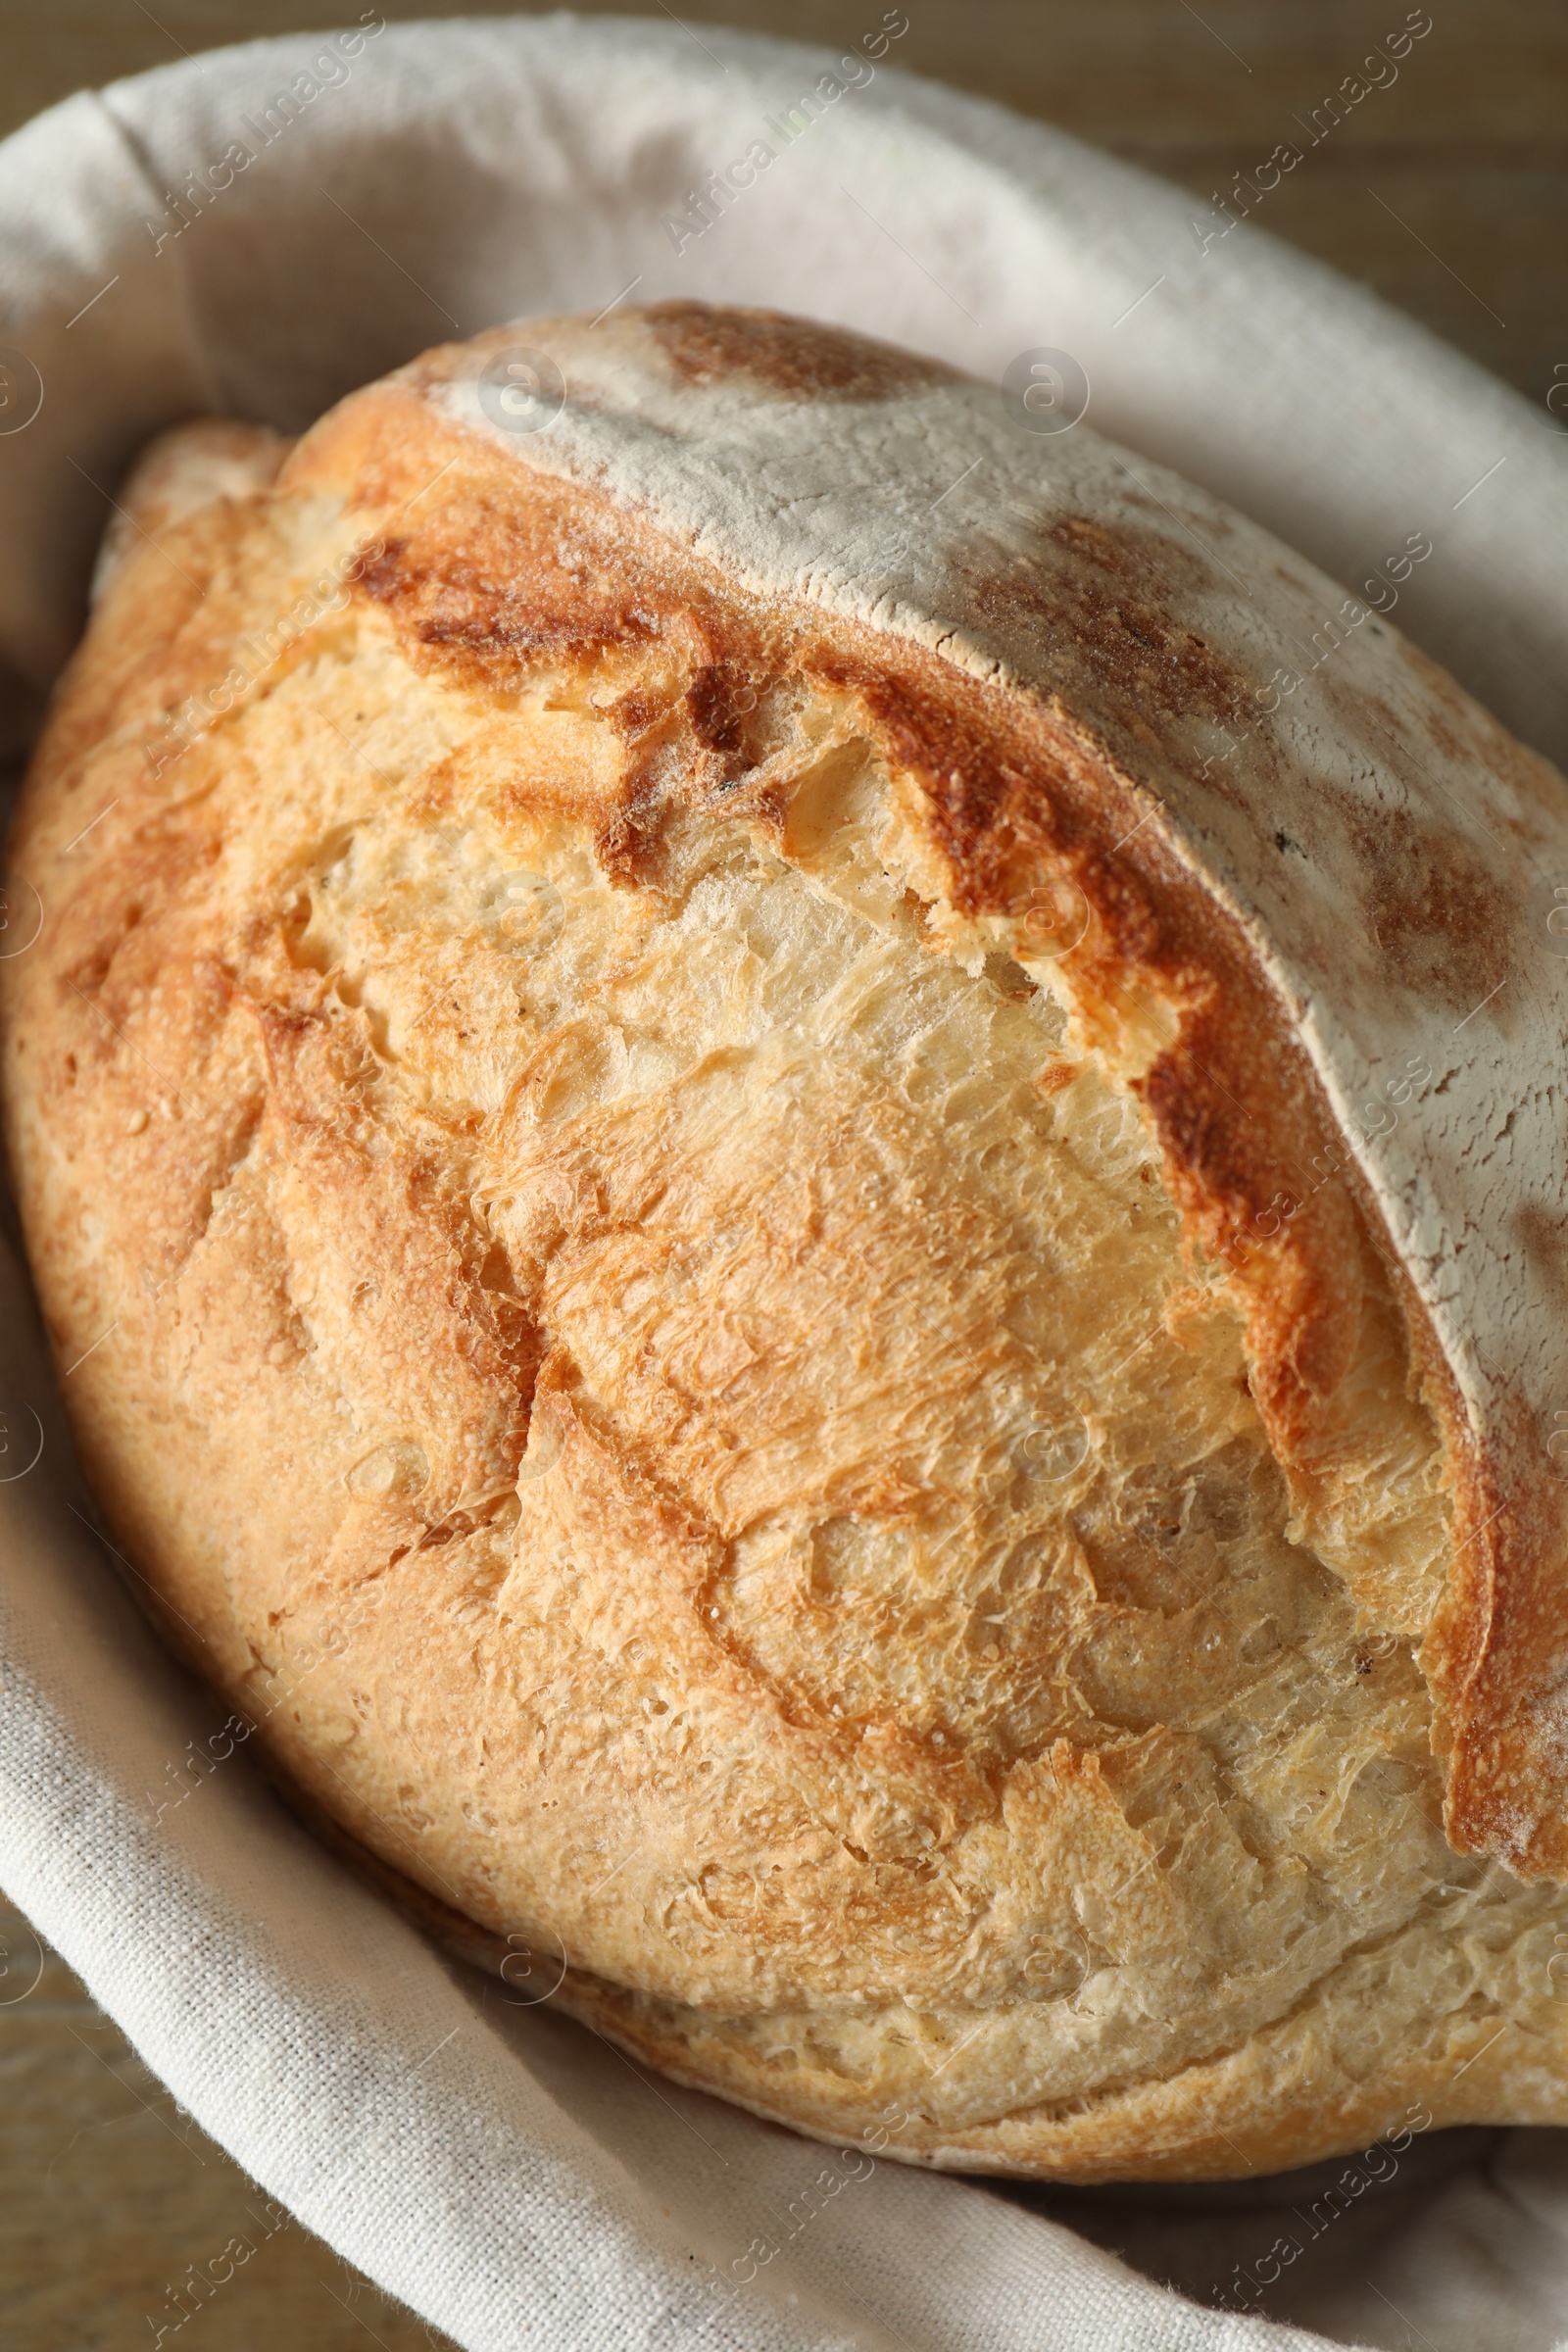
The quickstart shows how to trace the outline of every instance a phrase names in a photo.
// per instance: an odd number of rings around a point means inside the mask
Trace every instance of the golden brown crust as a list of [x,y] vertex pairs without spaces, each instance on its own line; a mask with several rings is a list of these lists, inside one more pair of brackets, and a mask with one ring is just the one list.
[[944,364],[789,315],[754,310],[721,309],[702,302],[668,300],[644,307],[639,315],[679,381],[698,386],[746,380],[783,395],[819,402],[878,400],[957,380],[957,371]]
[[[159,539],[113,573],[36,760],[12,855],[47,909],[39,945],[1,980],[9,1140],[37,1279],[90,1476],[202,1672],[255,1716],[279,1771],[447,1918],[563,1951],[562,2001],[672,2073],[823,2135],[880,2131],[909,2160],[1098,2178],[1295,2163],[1394,2124],[1417,2095],[1445,2120],[1556,2114],[1555,1894],[1464,1860],[1441,1836],[1443,1743],[1459,1844],[1494,1834],[1551,1627],[1552,1494],[1538,1482],[1497,1521],[1506,1446],[1473,1434],[1470,1397],[1340,1099],[1319,1006],[1292,1001],[1223,859],[1163,808],[1184,734],[1250,725],[1260,673],[1246,628],[1194,625],[1203,567],[1147,501],[1130,520],[1081,486],[1019,562],[956,541],[951,641],[675,529],[654,489],[638,504],[609,377],[581,399],[586,455],[509,446],[443,403],[515,328],[354,396],[256,483],[184,512],[164,466]],[[675,403],[731,403],[764,478],[798,411],[837,449],[924,402],[933,433],[974,391],[916,361],[771,316],[664,306],[615,330]],[[1490,868],[1348,804],[1354,876],[1408,985],[1453,994],[1492,975],[1482,937],[1438,976],[1433,940]],[[1250,733],[1244,781],[1212,780],[1216,828],[1301,793],[1283,742]],[[982,660],[981,629],[1043,650],[1028,687]],[[1556,1830],[1541,1806],[1507,1851],[1549,1863]],[[1485,732],[1445,685],[1442,724]]]

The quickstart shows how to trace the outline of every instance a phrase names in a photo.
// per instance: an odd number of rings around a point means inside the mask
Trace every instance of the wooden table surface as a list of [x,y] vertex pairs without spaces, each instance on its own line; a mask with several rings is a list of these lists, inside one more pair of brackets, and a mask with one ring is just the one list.
[[[1368,91],[1330,134],[1306,147],[1306,126],[1378,42],[1429,10],[1386,0],[904,0],[910,23],[898,63],[1051,121],[1180,181],[1205,200],[1293,139],[1305,155],[1268,202],[1268,227],[1359,278],[1543,403],[1568,352],[1568,14],[1557,0],[1430,0],[1431,29],[1399,64],[1396,80]],[[185,2352],[260,2352],[283,2334],[292,2352],[405,2352],[441,2341],[276,2210],[178,2110],[58,1958],[40,1950],[25,1923],[0,1905],[0,2331],[21,2352],[92,2352],[151,2343],[184,2274],[237,2237],[253,2248],[228,2282],[164,2342]],[[0,0],[0,134],[73,90],[234,39],[345,22],[358,7],[245,0]],[[687,0],[683,18],[842,42],[879,21],[873,0]],[[381,1],[387,18],[509,12],[472,0],[451,8]]]
[[[15,2352],[150,2352],[162,2328],[163,2352],[446,2352],[447,2340],[373,2286],[266,2196],[181,2111],[59,1957],[43,1945],[24,1918],[0,1896],[0,2344]],[[188,2274],[210,2275],[216,2262],[221,2283],[198,2289]]]

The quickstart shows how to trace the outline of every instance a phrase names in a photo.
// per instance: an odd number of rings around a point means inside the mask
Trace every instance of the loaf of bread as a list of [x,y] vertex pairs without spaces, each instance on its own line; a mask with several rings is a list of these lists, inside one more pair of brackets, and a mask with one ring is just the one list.
[[346,400],[293,446],[248,426],[193,425],[149,453],[24,791],[9,869],[38,936],[0,963],[7,1136],[34,1274],[89,1480],[163,1625],[294,1792],[433,1923],[655,2067],[799,2128],[932,2165],[1073,2178],[1205,2178],[1298,2164],[1422,2119],[1568,2122],[1568,1547],[1564,1047],[1568,791],[1382,616],[1433,544],[1420,517],[1354,597],[1207,494],[1018,396],[849,334],[767,313],[670,304],[519,324],[432,354]]

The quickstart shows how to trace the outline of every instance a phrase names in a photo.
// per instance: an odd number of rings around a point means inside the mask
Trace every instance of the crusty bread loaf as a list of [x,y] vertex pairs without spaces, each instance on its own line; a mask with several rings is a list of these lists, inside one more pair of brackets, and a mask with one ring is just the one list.
[[[1373,612],[1219,503],[1088,431],[1037,435],[1004,396],[899,352],[774,315],[675,305],[517,325],[426,358],[341,404],[295,446],[208,425],[152,453],[25,790],[11,864],[44,908],[37,944],[0,965],[9,1145],[37,1281],[89,1475],[172,1634],[309,1802],[553,1997],[662,2069],[800,2127],[928,2163],[1083,2178],[1223,2175],[1329,2154],[1406,2118],[1568,2121],[1568,2043],[1552,1965],[1568,1930],[1565,1494],[1549,1451],[1561,1369],[1564,967],[1528,927],[1568,850],[1565,787]],[[518,345],[527,397],[493,397]]]

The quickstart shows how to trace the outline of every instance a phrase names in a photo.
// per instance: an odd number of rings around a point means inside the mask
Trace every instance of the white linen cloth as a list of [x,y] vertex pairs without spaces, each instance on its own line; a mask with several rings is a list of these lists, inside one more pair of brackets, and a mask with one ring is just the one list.
[[[0,658],[15,681],[46,686],[78,630],[84,578],[120,469],[149,432],[192,413],[237,414],[297,429],[337,396],[431,343],[531,312],[685,295],[766,303],[845,321],[997,376],[1019,353],[1064,348],[1088,370],[1091,421],[1227,495],[1351,584],[1415,530],[1434,541],[1396,617],[1530,741],[1568,755],[1568,474],[1555,421],[1354,286],[1248,226],[1216,239],[1209,208],[1067,137],[897,73],[899,12],[870,10],[855,59],[667,21],[478,20],[252,43],[71,99],[0,145]],[[646,2077],[589,2033],[451,1964],[310,1839],[220,1731],[223,1712],[162,1653],[89,1525],[22,1283],[7,1272],[0,1366],[0,1878],[196,2119],[309,2226],[471,2352],[1225,2352],[1337,2342],[1545,2352],[1568,2336],[1568,2133],[1430,2134],[1351,2196],[1261,2298],[1274,2319],[1206,2310],[1154,2282],[1165,2271],[1233,2290],[1342,2167],[1307,2185],[1019,2196],[825,2149]],[[687,195],[760,140],[776,152],[698,233]],[[786,140],[780,122],[814,87],[821,111]]]

